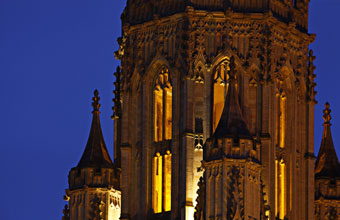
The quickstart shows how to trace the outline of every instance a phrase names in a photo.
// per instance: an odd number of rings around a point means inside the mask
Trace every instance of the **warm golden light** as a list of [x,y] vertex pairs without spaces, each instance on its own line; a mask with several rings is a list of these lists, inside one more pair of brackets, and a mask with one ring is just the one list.
[[[156,80],[154,90],[154,136],[154,141],[158,143],[161,146],[167,146],[165,140],[172,140],[172,86],[167,67],[163,67]],[[156,153],[153,163],[153,170],[152,193],[152,205],[155,213],[160,213],[164,211],[171,211],[171,167],[172,153],[168,150],[163,157],[160,153]],[[164,156],[164,162],[162,161]]]
[[162,212],[162,157],[158,152],[154,158],[153,165],[153,178],[152,183],[153,181],[152,194],[152,205],[155,213],[159,213]]
[[170,140],[172,137],[172,86],[169,77],[168,68],[163,68],[156,81],[154,89],[154,141],[159,142],[165,140]]
[[164,211],[170,211],[171,209],[171,161],[172,155],[169,150],[167,152],[164,156]]
[[215,131],[221,117],[224,106],[225,97],[226,95],[228,86],[227,83],[228,76],[227,71],[227,65],[225,64],[221,64],[217,69],[214,76],[213,93],[214,94],[213,99],[213,131]]
[[275,216],[279,215],[278,214],[278,191],[279,193],[278,184],[278,160],[275,160]]
[[286,211],[286,207],[285,190],[285,164],[282,159],[280,162],[280,215],[280,219],[284,219]]
[[164,123],[165,129],[165,138],[166,140],[170,140],[172,137],[172,87],[165,89],[165,125]]
[[161,141],[162,141],[163,137],[163,89],[162,91],[158,85],[154,91],[154,108],[155,114],[154,123],[155,135],[154,137],[156,142]]

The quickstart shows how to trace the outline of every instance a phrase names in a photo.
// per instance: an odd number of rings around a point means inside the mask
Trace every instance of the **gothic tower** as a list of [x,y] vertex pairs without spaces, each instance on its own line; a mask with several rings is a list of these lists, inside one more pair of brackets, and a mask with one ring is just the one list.
[[[114,128],[115,164],[121,171],[120,181],[122,193],[122,219],[193,219],[195,207],[204,207],[202,216],[197,208],[195,216],[205,219],[233,219],[224,213],[238,213],[240,219],[250,216],[255,219],[298,219],[314,220],[314,107],[315,103],[313,53],[307,49],[316,36],[308,33],[308,0],[128,0],[122,16],[122,36],[118,40],[120,46],[115,55],[121,62],[121,67],[116,73],[114,108]],[[217,192],[229,193],[232,202],[212,200],[196,201],[198,191],[208,197],[209,178],[211,166],[215,167],[213,181],[220,186],[231,184],[229,188],[222,188]],[[210,151],[223,151],[222,159],[208,156]],[[229,120],[241,123],[229,127]],[[250,197],[261,203],[250,202]],[[250,207],[258,204],[260,209]],[[238,188],[240,183],[244,189]]]
[[65,200],[69,202],[69,207],[65,205],[63,220],[119,220],[121,205],[121,193],[119,189],[118,175],[107,150],[103,137],[99,117],[100,112],[99,109],[100,106],[99,101],[98,91],[95,90],[92,104],[93,108],[92,112],[93,116],[91,128],[87,144],[83,154],[77,166],[71,169],[68,180],[69,184],[69,189],[66,190]]
[[326,103],[323,117],[324,121],[324,129],[320,148],[316,162],[315,171],[315,206],[316,220],[337,220],[340,212],[340,164],[338,159],[336,153],[333,142],[331,131],[331,125],[330,121],[331,119],[330,112],[331,112],[329,103]]

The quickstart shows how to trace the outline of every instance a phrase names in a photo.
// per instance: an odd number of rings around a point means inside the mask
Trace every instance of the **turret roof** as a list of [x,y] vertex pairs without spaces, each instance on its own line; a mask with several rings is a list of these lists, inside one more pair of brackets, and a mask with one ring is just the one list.
[[316,178],[320,178],[324,177],[329,178],[340,177],[340,166],[333,142],[331,131],[331,124],[330,122],[331,118],[330,113],[331,111],[329,107],[329,103],[325,103],[325,110],[323,111],[324,115],[323,114],[324,123],[323,125],[324,127],[322,139],[319,152],[317,157],[315,169],[315,176]]
[[86,147],[80,160],[76,168],[92,167],[101,168],[105,167],[106,168],[113,168],[113,163],[110,157],[104,141],[100,123],[100,118],[99,116],[100,112],[99,110],[100,106],[99,102],[100,98],[97,90],[94,91],[93,104],[92,102],[93,110],[92,112],[93,116],[92,123],[90,132]]
[[225,99],[224,108],[220,120],[214,133],[212,137],[215,138],[223,138],[230,137],[235,138],[252,139],[252,137],[243,118],[241,108],[239,102],[238,93],[236,87],[235,69],[234,71],[235,66],[233,57],[232,57],[229,64],[230,68],[229,75],[229,84],[226,98]]

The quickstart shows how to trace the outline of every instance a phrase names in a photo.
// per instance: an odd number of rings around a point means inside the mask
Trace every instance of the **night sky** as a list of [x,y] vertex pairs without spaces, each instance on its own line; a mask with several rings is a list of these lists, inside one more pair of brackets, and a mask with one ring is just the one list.
[[[113,122],[110,118],[112,111],[113,72],[119,62],[114,59],[113,52],[118,48],[116,40],[120,33],[120,15],[125,5],[124,0],[52,0],[0,0],[0,111],[1,115],[0,130],[0,166],[2,170],[0,180],[1,197],[0,202],[0,220],[17,220],[21,219],[48,220],[61,219],[62,210],[65,203],[63,200],[64,190],[67,186],[67,177],[69,170],[77,164],[85,147],[91,123],[91,99],[94,89],[98,89],[101,97],[101,120],[105,141],[112,156],[113,148]],[[311,46],[317,56],[316,65],[318,99],[319,103],[316,107],[315,134],[316,155],[318,150],[322,134],[322,111],[326,100],[330,102],[333,116],[332,127],[334,141],[340,154],[340,84],[340,43],[340,4],[338,0],[312,0],[310,11],[310,33],[317,33],[317,39]]]

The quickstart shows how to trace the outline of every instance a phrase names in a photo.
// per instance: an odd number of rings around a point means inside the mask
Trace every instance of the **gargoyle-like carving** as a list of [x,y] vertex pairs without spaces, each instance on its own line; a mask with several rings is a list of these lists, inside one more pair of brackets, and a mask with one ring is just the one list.
[[114,54],[116,59],[121,60],[125,53],[126,44],[127,40],[127,34],[125,33],[124,32],[123,36],[118,38],[117,41],[119,45],[119,49]]

